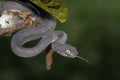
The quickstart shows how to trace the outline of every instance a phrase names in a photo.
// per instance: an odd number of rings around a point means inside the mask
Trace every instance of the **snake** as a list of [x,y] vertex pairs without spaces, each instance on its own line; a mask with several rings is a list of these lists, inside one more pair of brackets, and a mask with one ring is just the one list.
[[[7,24],[3,22],[8,19],[8,17],[5,18],[6,15],[3,14],[5,13],[1,13],[5,11],[5,10],[9,10],[19,12],[23,11],[27,12],[31,12],[31,14],[24,20],[18,16],[16,16],[15,19],[10,19],[8,20],[12,27],[15,26],[15,29],[18,25],[18,21],[20,22],[19,27],[22,24],[25,24],[25,21],[30,17],[34,18],[34,20],[32,24],[29,28],[25,28],[18,31],[13,34],[11,41],[11,49],[15,55],[19,56],[20,57],[24,57],[26,58],[33,57],[41,53],[50,45],[53,50],[54,51],[61,55],[65,57],[74,58],[78,57],[78,53],[77,49],[73,46],[69,44],[66,43],[67,39],[67,34],[65,32],[57,30],[55,30],[56,25],[57,21],[57,19],[53,16],[40,8],[37,10],[40,12],[38,12],[33,8],[29,5],[28,5],[23,2],[19,0],[5,0],[0,2],[0,12],[1,16],[0,23],[1,28],[5,29],[5,27],[2,27],[4,23],[4,26],[8,25]],[[31,47],[26,47],[23,45],[30,41],[36,40],[39,39],[39,41],[35,46]],[[8,14],[9,18],[13,18],[14,18],[14,15],[10,14]],[[16,13],[15,15],[17,15]],[[3,17],[2,15],[4,15]],[[2,24],[1,22],[2,20]],[[26,25],[22,25],[24,26]]]

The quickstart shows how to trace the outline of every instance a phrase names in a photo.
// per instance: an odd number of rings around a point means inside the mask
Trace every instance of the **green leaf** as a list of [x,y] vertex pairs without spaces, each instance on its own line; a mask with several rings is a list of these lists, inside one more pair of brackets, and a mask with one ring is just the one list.
[[65,3],[55,0],[29,0],[32,2],[46,11],[55,17],[62,23],[66,21],[68,17],[68,9],[65,4]]

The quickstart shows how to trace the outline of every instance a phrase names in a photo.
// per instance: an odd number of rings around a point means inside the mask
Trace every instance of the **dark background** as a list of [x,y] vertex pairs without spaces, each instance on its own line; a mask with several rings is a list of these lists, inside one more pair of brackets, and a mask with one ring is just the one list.
[[[15,56],[11,50],[10,45],[11,37],[1,37],[0,40],[0,51],[1,49],[0,56],[0,80],[120,80],[120,0],[59,0],[65,2],[66,2],[67,5],[69,9],[69,17],[68,21],[62,24],[58,21],[57,28],[55,29],[65,31],[68,35],[68,39],[67,43],[74,45],[77,49],[79,53],[79,55],[89,60],[90,62],[91,63],[87,63],[79,59],[72,59],[63,57],[56,53],[54,55],[54,60],[51,71],[47,71],[45,65],[45,52],[44,52],[37,56],[29,59],[26,59]],[[30,44],[34,44],[36,42],[34,42]]]

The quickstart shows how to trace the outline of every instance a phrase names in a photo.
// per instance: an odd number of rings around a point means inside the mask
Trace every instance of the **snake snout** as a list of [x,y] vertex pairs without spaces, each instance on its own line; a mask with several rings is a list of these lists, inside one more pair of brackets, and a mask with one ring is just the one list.
[[58,44],[52,45],[53,50],[54,50],[61,55],[65,57],[73,58],[77,57],[78,53],[75,47],[72,46],[68,44],[62,44],[56,43]]

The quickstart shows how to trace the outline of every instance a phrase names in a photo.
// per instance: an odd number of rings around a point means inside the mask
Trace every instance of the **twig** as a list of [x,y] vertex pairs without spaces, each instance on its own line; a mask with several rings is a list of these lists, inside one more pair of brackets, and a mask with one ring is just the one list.
[[51,69],[51,67],[53,60],[53,54],[54,52],[52,48],[51,49],[51,45],[49,45],[46,49],[46,54],[47,52],[46,57],[46,69],[49,70]]

